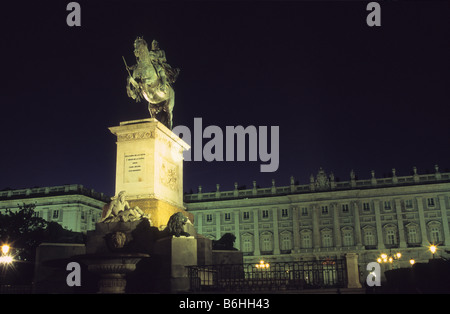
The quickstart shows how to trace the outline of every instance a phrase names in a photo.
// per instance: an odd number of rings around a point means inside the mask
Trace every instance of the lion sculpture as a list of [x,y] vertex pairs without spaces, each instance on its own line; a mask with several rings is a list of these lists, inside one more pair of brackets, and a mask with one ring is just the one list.
[[235,235],[234,235],[231,233],[226,233],[218,240],[213,240],[212,243],[212,249],[215,250],[236,250],[238,249],[234,248],[234,243],[236,239]]
[[170,235],[172,235],[176,237],[185,236],[189,238],[190,234],[184,231],[184,227],[189,221],[190,220],[186,217],[180,212],[174,214],[170,217],[167,225],[167,229]]

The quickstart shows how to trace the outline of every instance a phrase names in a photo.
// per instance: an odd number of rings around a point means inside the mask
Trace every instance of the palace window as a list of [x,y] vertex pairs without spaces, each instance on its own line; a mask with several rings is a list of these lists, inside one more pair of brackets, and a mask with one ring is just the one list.
[[244,236],[242,240],[242,251],[246,253],[254,252],[253,251],[253,244],[252,237],[248,235],[246,236]]
[[373,230],[366,230],[364,234],[364,241],[366,246],[374,246],[376,245],[375,236]]
[[387,210],[391,210],[391,205],[390,201],[385,201],[384,204],[384,209]]
[[441,232],[439,227],[437,226],[435,226],[430,229],[431,242],[434,244],[435,244],[439,243],[442,239],[441,238]]
[[396,235],[395,230],[389,229],[391,230],[387,230],[386,235],[387,244],[390,245],[392,245],[396,244]]
[[284,233],[286,234],[282,234],[281,241],[281,250],[284,251],[288,251],[292,249],[292,244],[291,235],[288,233]]
[[322,236],[322,246],[325,247],[331,247],[332,245],[332,239],[330,234],[328,233],[324,233]]
[[407,199],[409,200],[405,200],[405,208],[408,209],[412,209],[413,207],[413,203],[412,199]]
[[328,213],[328,206],[322,206],[321,209],[322,209],[322,213],[323,215],[327,215]]
[[266,233],[261,235],[261,251],[265,252],[269,252],[273,250],[272,241],[272,234],[268,233]]
[[354,244],[353,235],[352,231],[345,231],[343,235],[343,245],[346,246],[353,246]]
[[262,218],[269,218],[269,211],[267,210],[262,210]]
[[302,207],[301,211],[301,215],[304,216],[308,216],[308,208],[306,207]]
[[246,211],[244,212],[243,213],[243,220],[249,220],[250,218],[250,212]]
[[408,243],[413,244],[418,243],[417,230],[416,228],[408,228]]
[[344,213],[348,213],[349,212],[349,208],[348,204],[342,204],[342,212]]
[[302,248],[308,249],[306,248],[312,248],[312,245],[311,236],[308,232],[307,234],[303,234],[302,237]]
[[231,219],[231,213],[225,213],[224,216],[224,220],[226,221],[230,221]]
[[213,220],[213,215],[211,214],[206,214],[206,222],[212,222]]
[[288,209],[282,209],[281,216],[284,217],[288,217]]
[[434,198],[427,198],[427,203],[428,207],[434,207],[435,205]]
[[366,211],[370,211],[370,203],[366,202],[364,202],[363,205],[363,210]]
[[59,216],[59,210],[53,210],[53,214],[52,217],[53,219],[57,219]]

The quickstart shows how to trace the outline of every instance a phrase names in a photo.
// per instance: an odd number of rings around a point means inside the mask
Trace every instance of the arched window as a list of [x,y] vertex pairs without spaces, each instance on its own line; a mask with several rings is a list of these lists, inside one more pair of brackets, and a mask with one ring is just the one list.
[[419,227],[417,224],[413,223],[410,223],[406,225],[407,241],[408,244],[411,245],[419,244],[421,240],[420,234],[419,231]]
[[343,246],[353,246],[354,244],[353,229],[349,227],[344,227],[342,231],[343,235]]
[[431,221],[428,225],[429,235],[429,239],[430,243],[435,244],[437,244],[443,241],[442,231],[440,222],[435,221]]
[[273,236],[272,233],[268,232],[263,232],[261,235],[261,252],[269,252],[273,251],[273,239],[272,241]]
[[290,232],[286,231],[285,231],[280,234],[281,238],[281,251],[290,251],[292,248],[292,235]]
[[303,230],[301,233],[301,248],[306,249],[312,248],[312,234],[310,230]]
[[326,248],[331,247],[332,247],[332,241],[331,234],[327,233],[324,233],[322,236],[322,246]]
[[247,233],[242,235],[241,240],[242,252],[245,253],[249,253],[253,252],[253,235]]
[[366,226],[368,227],[363,228],[364,240],[364,245],[367,246],[375,246],[376,244],[376,233],[374,228],[370,226]]

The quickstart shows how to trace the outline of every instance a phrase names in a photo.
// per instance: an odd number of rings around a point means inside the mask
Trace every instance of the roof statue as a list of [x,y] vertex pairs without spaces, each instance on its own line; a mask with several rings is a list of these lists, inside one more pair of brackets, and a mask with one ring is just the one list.
[[137,62],[134,66],[129,66],[125,63],[129,75],[127,79],[127,93],[129,97],[139,102],[144,98],[148,103],[148,109],[151,117],[156,118],[170,129],[172,129],[172,112],[174,105],[174,100],[175,94],[172,85],[176,80],[180,70],[177,68],[172,68],[167,62],[164,50],[161,50],[157,41],[153,40],[151,46],[151,50],[148,49],[147,42],[141,37],[137,37],[134,43],[134,52]]

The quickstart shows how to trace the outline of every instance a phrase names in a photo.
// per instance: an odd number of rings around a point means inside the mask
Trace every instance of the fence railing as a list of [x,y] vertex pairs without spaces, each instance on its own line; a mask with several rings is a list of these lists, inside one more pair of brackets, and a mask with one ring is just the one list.
[[207,291],[214,291],[218,292],[223,291],[237,292],[242,291],[264,291],[295,290],[325,288],[333,288],[346,287],[347,281],[347,277],[346,264],[344,259],[337,259],[335,260],[324,260],[289,262],[279,262],[267,264],[230,264],[195,266],[188,266],[188,274],[190,282],[190,288],[192,292]]

